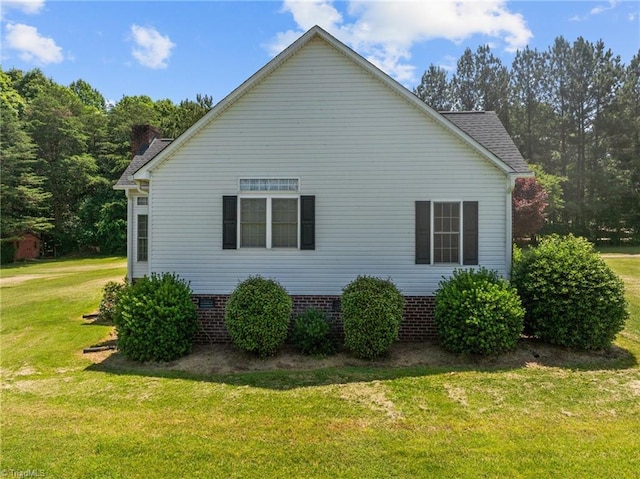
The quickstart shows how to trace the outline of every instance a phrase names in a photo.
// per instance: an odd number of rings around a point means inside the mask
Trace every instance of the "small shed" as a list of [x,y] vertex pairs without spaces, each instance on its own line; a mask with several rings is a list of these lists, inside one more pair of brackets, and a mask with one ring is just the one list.
[[15,252],[14,255],[14,261],[29,259],[35,259],[40,256],[41,248],[41,239],[36,235],[30,232],[27,232],[21,236],[18,240],[14,241]]

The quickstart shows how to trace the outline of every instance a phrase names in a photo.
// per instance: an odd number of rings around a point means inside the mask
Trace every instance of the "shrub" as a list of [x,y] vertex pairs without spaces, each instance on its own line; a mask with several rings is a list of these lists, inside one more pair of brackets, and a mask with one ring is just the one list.
[[512,281],[518,290],[526,310],[525,319],[525,331],[553,344],[587,350],[596,350],[610,346],[617,333],[622,330],[628,314],[625,300],[623,283],[607,265],[586,239],[572,236],[562,237],[554,235],[540,239],[539,246],[526,252],[513,263]]
[[341,300],[342,317],[345,339],[345,346],[357,357],[365,359],[372,359],[388,353],[392,344],[398,339],[399,327],[403,317],[404,298],[392,281],[368,276],[359,276],[344,288]]
[[481,268],[477,270],[454,270],[452,278],[441,281],[435,296],[435,320],[441,342],[446,349],[459,353],[475,353],[487,355],[497,354],[515,348],[523,328],[524,310],[515,288],[511,286],[494,271]]
[[115,313],[120,297],[127,286],[126,280],[122,283],[111,281],[106,284],[103,289],[103,295],[99,307],[99,319],[102,321],[113,322]]
[[189,353],[192,347],[192,339],[198,328],[196,309],[191,297],[192,292],[188,284],[173,274],[166,273],[143,278],[124,290],[120,296],[114,317],[118,338],[118,349],[128,358],[139,361],[168,361],[176,359]]
[[8,241],[0,241],[0,264],[8,264],[13,262],[16,250],[16,248],[13,243],[14,242]]
[[273,355],[282,345],[286,340],[292,307],[292,301],[283,287],[274,280],[257,277],[251,277],[239,284],[227,301],[225,312],[225,323],[235,345],[244,350],[255,353],[262,357]]
[[301,350],[303,354],[314,355],[328,355],[334,353],[334,346],[330,338],[330,325],[325,312],[318,309],[312,308],[307,310],[296,318],[293,329],[292,341]]

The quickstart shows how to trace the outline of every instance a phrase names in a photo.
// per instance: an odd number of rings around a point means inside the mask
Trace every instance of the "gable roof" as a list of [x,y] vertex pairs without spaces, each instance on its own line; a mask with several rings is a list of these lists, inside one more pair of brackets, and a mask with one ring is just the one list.
[[[506,174],[517,176],[531,176],[531,172],[506,130],[495,113],[489,112],[467,112],[465,118],[456,114],[442,114],[431,108],[405,87],[347,46],[318,26],[314,26],[223,99],[187,130],[170,144],[166,145],[151,158],[146,154],[137,162],[136,169],[128,168],[124,175],[133,173],[133,178],[140,180],[149,179],[151,170],[167,159],[185,143],[205,127],[270,74],[315,38],[320,38],[380,81],[415,107],[477,151]],[[479,134],[478,139],[473,134]]]
[[133,180],[133,176],[137,171],[148,163],[169,145],[174,140],[170,139],[165,139],[155,138],[144,152],[143,154],[139,154],[134,157],[114,186],[114,189],[126,189],[136,187],[136,183]]

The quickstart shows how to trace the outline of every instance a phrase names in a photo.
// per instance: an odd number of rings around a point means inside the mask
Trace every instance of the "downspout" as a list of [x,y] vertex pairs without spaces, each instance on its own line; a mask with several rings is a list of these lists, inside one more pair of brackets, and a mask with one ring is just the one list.
[[133,240],[134,242],[133,233],[133,223],[134,219],[133,214],[133,200],[130,193],[131,189],[126,189],[125,193],[127,200],[127,279],[130,284],[132,282],[133,266]]
[[146,192],[148,196],[147,217],[147,276],[151,277],[152,263],[153,254],[152,241],[152,222],[152,217],[153,207],[151,199],[151,185],[152,175],[149,171],[149,176],[146,185]]
[[516,180],[519,176],[510,172],[507,177],[507,185],[505,201],[506,211],[505,246],[505,258],[507,270],[506,278],[510,278],[513,253],[513,241],[512,224],[513,220],[512,213],[512,193],[515,187]]

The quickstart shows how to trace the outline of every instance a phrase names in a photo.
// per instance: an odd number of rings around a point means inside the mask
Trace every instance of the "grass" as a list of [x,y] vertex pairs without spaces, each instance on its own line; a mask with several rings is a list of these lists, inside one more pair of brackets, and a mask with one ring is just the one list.
[[[102,284],[124,277],[124,261],[118,257],[32,264],[2,269],[0,344],[2,375],[1,453],[0,474],[35,470],[49,477],[86,478],[187,477],[565,477],[636,477],[640,466],[640,367],[606,360],[558,367],[531,365],[508,368],[463,365],[453,368],[414,367],[410,368],[350,367],[308,371],[278,371],[192,377],[181,373],[155,375],[94,365],[80,353],[82,348],[103,340],[111,330],[108,326],[86,325],[80,316],[97,308]],[[640,359],[640,257],[607,257],[607,262],[625,280],[632,318],[616,343]]]

